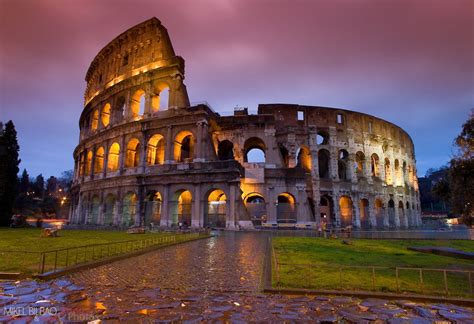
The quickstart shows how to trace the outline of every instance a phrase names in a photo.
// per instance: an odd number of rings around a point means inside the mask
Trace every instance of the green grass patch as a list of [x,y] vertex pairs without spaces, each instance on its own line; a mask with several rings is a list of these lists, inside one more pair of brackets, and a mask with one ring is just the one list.
[[[279,237],[273,239],[273,246],[278,262],[277,266],[273,262],[273,284],[280,287],[289,288],[363,290],[370,290],[386,292],[396,292],[398,287],[401,292],[426,294],[433,295],[445,293],[444,272],[423,270],[423,285],[421,283],[419,270],[399,270],[397,285],[396,267],[435,269],[466,270],[474,271],[474,261],[406,250],[411,246],[446,246],[470,252],[474,251],[474,242],[466,240],[438,241],[432,240],[372,240],[356,239],[352,240],[352,245],[343,244],[341,239],[333,239],[294,237]],[[446,280],[450,295],[466,296],[470,294],[470,288],[469,277],[467,273],[446,272]],[[474,272],[471,279],[474,281]],[[368,266],[376,268],[364,268]]]
[[[169,238],[173,235],[166,233],[128,234],[124,232],[114,231],[82,230],[59,230],[59,237],[41,237],[41,230],[36,228],[22,229],[6,229],[0,229],[0,272],[19,272],[29,274],[38,273],[42,268],[45,272],[53,269],[91,261],[144,248],[153,244],[167,244]],[[184,239],[184,236],[177,235],[177,239]],[[62,250],[57,252],[48,252],[48,251]],[[14,252],[3,252],[5,251],[16,251]]]

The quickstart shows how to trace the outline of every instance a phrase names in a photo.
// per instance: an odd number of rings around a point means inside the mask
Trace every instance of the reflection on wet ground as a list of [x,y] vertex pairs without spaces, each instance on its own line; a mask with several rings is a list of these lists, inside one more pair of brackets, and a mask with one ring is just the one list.
[[115,321],[122,320],[137,322],[145,320],[164,322],[184,321],[190,323],[206,321],[231,322],[266,321],[271,322],[312,321],[316,320],[334,322],[344,319],[351,322],[377,322],[404,323],[409,322],[426,323],[443,320],[473,323],[474,315],[472,309],[451,305],[412,303],[408,301],[389,301],[377,299],[360,300],[356,298],[319,296],[314,297],[296,296],[264,295],[259,292],[265,250],[268,237],[268,233],[225,233],[213,238],[185,243],[77,273],[65,278],[42,283],[32,281],[0,282],[0,322],[16,319],[22,321],[33,320],[34,316],[20,310],[44,308],[38,319],[44,322],[90,321],[96,319]]

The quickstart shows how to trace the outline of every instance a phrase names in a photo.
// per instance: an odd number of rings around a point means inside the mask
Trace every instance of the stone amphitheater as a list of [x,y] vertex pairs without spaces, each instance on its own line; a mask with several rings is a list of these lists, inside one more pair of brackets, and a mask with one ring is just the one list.
[[314,228],[320,225],[326,227],[371,229],[416,227],[421,224],[419,195],[413,142],[408,134],[398,126],[373,116],[344,109],[292,104],[260,104],[257,114],[250,114],[246,108],[236,108],[233,115],[223,117],[206,104],[190,105],[184,81],[185,60],[175,54],[167,30],[158,19],[152,18],[126,31],[114,39],[97,54],[87,71],[84,109],[80,117],[80,142],[74,151],[75,169],[69,217],[71,223],[121,227],[144,226],[174,227],[180,224],[193,227],[246,228]]

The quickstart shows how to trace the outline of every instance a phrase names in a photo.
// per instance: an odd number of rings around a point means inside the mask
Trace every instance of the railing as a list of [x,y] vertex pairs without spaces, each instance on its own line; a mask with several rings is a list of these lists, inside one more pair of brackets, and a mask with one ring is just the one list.
[[151,247],[176,243],[198,238],[202,236],[207,236],[209,232],[198,232],[192,233],[162,236],[139,240],[131,240],[115,242],[96,244],[38,252],[32,251],[22,251],[6,250],[0,251],[0,257],[2,261],[0,265],[0,272],[19,272],[27,274],[42,274],[48,272],[52,272],[69,267],[136,251],[143,250]]
[[464,297],[474,298],[474,270],[441,269],[433,268],[401,267],[363,266],[308,264],[302,264],[279,262],[272,246],[272,278],[273,286],[277,288],[298,288],[318,290],[347,290],[388,292],[406,294],[437,295]]

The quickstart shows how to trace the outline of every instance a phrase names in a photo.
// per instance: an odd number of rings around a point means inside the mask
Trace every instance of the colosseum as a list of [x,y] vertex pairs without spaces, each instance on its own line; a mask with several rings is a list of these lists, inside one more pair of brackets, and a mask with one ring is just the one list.
[[71,197],[70,222],[74,224],[88,224],[123,227],[142,226],[176,227],[179,223],[193,227],[229,228],[314,228],[322,224],[338,228],[350,226],[361,229],[406,228],[421,225],[420,207],[413,142],[408,134],[398,126],[373,116],[344,109],[292,104],[259,104],[257,114],[249,114],[248,108],[236,108],[231,116],[222,116],[206,104],[191,105],[183,82],[185,65],[184,59],[175,54],[167,30],[158,19],[152,18],[122,33],[101,50],[92,61],[86,75],[85,103],[80,119],[80,141],[74,152],[75,168],[74,181]]

